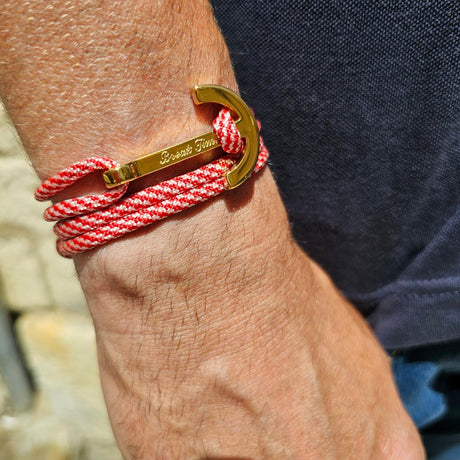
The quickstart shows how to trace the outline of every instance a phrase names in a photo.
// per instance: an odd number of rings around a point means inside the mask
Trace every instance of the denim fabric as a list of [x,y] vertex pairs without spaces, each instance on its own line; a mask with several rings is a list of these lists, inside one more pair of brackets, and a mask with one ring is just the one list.
[[393,360],[393,371],[396,383],[399,390],[400,396],[404,403],[407,410],[411,416],[414,422],[419,429],[429,425],[441,418],[445,415],[447,408],[445,397],[432,389],[431,384],[440,371],[439,367],[433,362],[424,362],[408,363],[402,356]]
[[408,412],[421,432],[429,459],[436,460],[460,460],[460,342],[454,342],[440,345],[416,348],[398,353],[392,360],[394,376],[402,400]]
[[459,436],[457,446],[454,446],[448,449],[437,455],[433,456],[431,456],[431,460],[459,460],[460,458],[460,438]]
[[305,250],[323,266],[346,296],[365,314],[383,345],[389,349],[460,339],[460,2],[423,0],[351,0],[212,0],[216,16],[228,44],[242,95],[255,110],[262,123],[264,139],[271,153],[271,164],[291,219],[294,235]]

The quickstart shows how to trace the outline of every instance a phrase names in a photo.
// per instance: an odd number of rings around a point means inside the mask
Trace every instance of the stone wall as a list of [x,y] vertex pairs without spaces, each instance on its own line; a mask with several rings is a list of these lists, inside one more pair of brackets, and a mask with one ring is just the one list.
[[116,460],[121,458],[112,435],[103,402],[97,367],[94,332],[72,262],[57,255],[51,224],[44,222],[41,216],[46,204],[36,202],[32,196],[38,181],[0,105],[0,312],[0,460]]

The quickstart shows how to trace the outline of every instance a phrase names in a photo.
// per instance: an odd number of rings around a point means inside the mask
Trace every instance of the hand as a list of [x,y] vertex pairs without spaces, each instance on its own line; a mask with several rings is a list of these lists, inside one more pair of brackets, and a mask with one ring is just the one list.
[[79,257],[78,265],[96,327],[102,379],[112,426],[126,458],[279,458],[422,459],[423,451],[416,431],[401,405],[392,380],[388,359],[359,315],[337,292],[328,278],[291,240],[286,218],[270,173],[266,171],[253,182],[206,205],[168,220],[132,239],[120,241],[97,252]]

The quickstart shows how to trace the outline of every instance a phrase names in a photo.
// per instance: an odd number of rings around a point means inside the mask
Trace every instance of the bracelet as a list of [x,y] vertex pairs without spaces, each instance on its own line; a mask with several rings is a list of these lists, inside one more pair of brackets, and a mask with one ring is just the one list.
[[[249,177],[262,169],[268,159],[268,152],[259,134],[260,126],[247,106],[238,95],[223,87],[212,85],[195,86],[192,96],[195,103],[217,102],[225,106],[213,122],[213,131],[168,148],[141,157],[120,167],[113,159],[102,157],[92,157],[75,163],[42,183],[35,192],[35,198],[40,201],[48,200],[85,176],[100,169],[108,190],[100,194],[73,198],[54,204],[45,210],[44,217],[46,221],[58,221],[53,228],[57,238],[57,250],[60,255],[68,258],[108,242],[186,209],[221,193],[239,186]],[[149,187],[125,197],[131,181],[220,146],[228,154],[193,171]],[[236,113],[236,122],[231,116]]]

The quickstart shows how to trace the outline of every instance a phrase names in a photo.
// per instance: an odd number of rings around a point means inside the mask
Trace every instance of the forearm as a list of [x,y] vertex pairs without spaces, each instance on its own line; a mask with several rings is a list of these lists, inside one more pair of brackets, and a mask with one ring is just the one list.
[[[104,391],[117,440],[126,456],[150,458],[188,458],[208,455],[247,456],[258,458],[331,458],[346,450],[352,458],[378,458],[385,446],[418,450],[418,440],[397,398],[385,357],[366,326],[319,269],[292,242],[287,217],[268,169],[236,190],[154,226],[76,258],[77,268],[95,322]],[[189,95],[194,83],[214,83],[236,88],[227,52],[206,1],[197,1],[165,2],[52,2],[50,7],[10,2],[3,6],[0,42],[0,92],[37,171],[44,178],[76,160],[100,153],[122,162],[209,129],[210,115],[205,109],[196,112]],[[384,414],[376,414],[371,402],[384,398],[389,412],[398,421],[387,427]],[[370,411],[374,418],[370,431],[356,432],[367,420]],[[352,385],[345,402],[338,403],[346,385]],[[352,374],[368,355],[363,372]],[[371,393],[368,399],[360,400],[361,388]]]
[[[190,98],[192,84],[213,82],[236,88],[226,49],[206,1],[144,2],[128,1],[102,2],[82,0],[73,2],[55,0],[44,5],[39,2],[7,2],[3,4],[0,28],[0,49],[1,53],[0,84],[2,98],[17,127],[19,134],[42,178],[75,160],[102,152],[119,160],[126,160],[172,137],[184,138],[188,132],[197,129],[195,109]],[[200,122],[209,126],[209,118]]]

